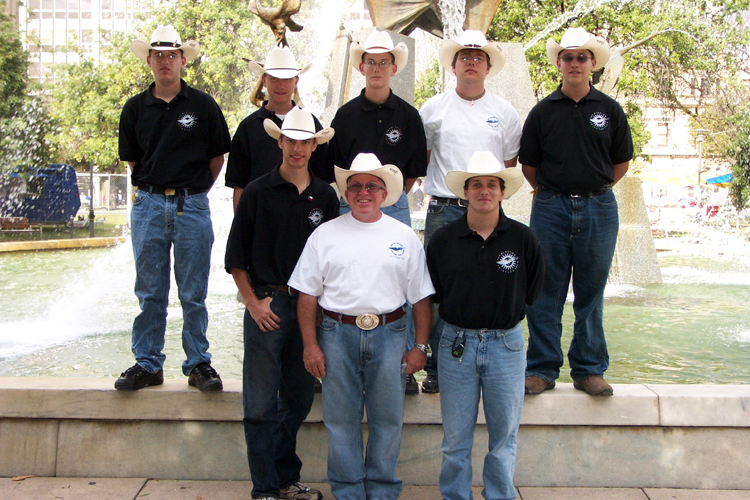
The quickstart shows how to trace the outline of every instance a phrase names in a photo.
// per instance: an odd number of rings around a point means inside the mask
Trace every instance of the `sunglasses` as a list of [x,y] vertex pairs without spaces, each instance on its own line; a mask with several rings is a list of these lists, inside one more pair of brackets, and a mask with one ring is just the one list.
[[347,190],[353,193],[360,193],[363,189],[368,193],[372,194],[385,189],[377,184],[371,183],[364,185],[357,183],[352,183],[347,186]]
[[575,59],[579,63],[585,63],[590,59],[594,58],[590,56],[585,54],[579,54],[575,55],[571,54],[564,54],[566,55],[559,56],[558,59],[566,63],[572,63]]

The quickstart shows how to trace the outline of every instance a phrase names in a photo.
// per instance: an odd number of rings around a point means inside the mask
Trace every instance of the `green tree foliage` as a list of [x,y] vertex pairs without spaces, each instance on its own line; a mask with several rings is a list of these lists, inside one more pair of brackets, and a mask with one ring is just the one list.
[[[607,39],[613,49],[628,46],[655,34],[653,38],[624,54],[626,66],[619,78],[614,97],[624,103],[634,135],[636,150],[640,152],[649,138],[639,121],[642,114],[641,105],[654,105],[695,116],[698,110],[728,79],[732,79],[745,63],[743,58],[747,37],[741,27],[740,12],[748,6],[747,0],[631,0],[598,1],[505,0],[497,13],[488,34],[491,39],[527,44],[538,33],[549,32],[525,51],[538,99],[544,97],[560,83],[556,68],[548,62],[545,43],[550,37],[559,41],[567,27],[580,26]],[[578,6],[580,13],[571,16]]]
[[423,103],[430,98],[440,92],[441,80],[441,75],[439,63],[436,58],[433,64],[420,75],[415,85],[415,95],[414,104],[415,108],[420,109]]
[[732,138],[725,152],[733,161],[732,171],[734,175],[734,179],[730,187],[730,192],[733,205],[738,212],[750,206],[750,109],[747,108],[742,111],[735,114],[731,117],[730,122],[736,129],[736,133],[732,135]]
[[103,32],[100,40],[101,55],[98,61],[89,55],[79,54],[80,62],[58,66],[56,76],[56,84],[50,88],[50,113],[61,125],[50,137],[56,158],[85,168],[92,159],[101,171],[122,172],[126,164],[119,162],[117,136],[120,112],[127,99],[146,89],[153,79],[150,69],[130,51],[130,43],[136,39],[149,41],[152,30],[158,25],[172,24],[184,41],[193,39],[200,43],[200,57],[187,64],[182,76],[188,84],[212,95],[221,106],[231,130],[251,111],[250,90],[257,77],[251,74],[243,58],[263,58],[273,42],[271,31],[262,25],[256,16],[249,12],[246,1],[232,0],[192,1],[176,3],[174,8],[154,11],[152,21],[141,21],[134,33],[127,35],[115,34],[110,41]]
[[4,2],[0,1],[0,169],[4,170],[8,169],[25,168],[44,165],[49,158],[49,152],[44,139],[52,125],[47,116],[41,99],[28,93],[30,88],[27,78],[28,54],[23,48],[17,24],[8,16],[4,14]]

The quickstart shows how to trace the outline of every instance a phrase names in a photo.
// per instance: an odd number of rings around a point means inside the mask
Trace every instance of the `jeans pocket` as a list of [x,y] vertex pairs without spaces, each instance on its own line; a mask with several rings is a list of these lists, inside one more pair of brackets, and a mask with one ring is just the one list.
[[616,207],[617,203],[616,198],[613,191],[611,189],[606,192],[602,194],[593,196],[593,203],[605,207]]
[[409,208],[409,204],[408,199],[406,196],[401,196],[393,206],[397,209],[406,210],[410,209]]
[[534,203],[546,203],[550,202],[557,197],[557,194],[550,190],[539,187],[536,194],[534,198]]
[[199,194],[190,196],[185,199],[185,205],[191,208],[201,211],[208,210],[209,208],[209,202],[206,193]]
[[444,328],[441,334],[439,344],[439,349],[451,349],[454,341],[457,336],[456,332],[452,330],[448,330]]
[[325,331],[330,332],[334,331],[338,326],[338,322],[333,319],[329,317],[324,315],[321,320],[319,327],[320,329]]
[[441,214],[444,210],[446,205],[442,203],[432,204],[432,201],[428,207],[427,213],[435,215],[436,214]]
[[524,348],[524,339],[522,331],[520,328],[518,328],[509,331],[502,336],[504,345],[508,350],[513,351],[522,351]]
[[138,190],[140,191],[137,191],[134,197],[133,203],[133,207],[140,206],[149,194],[144,191]]
[[404,315],[403,317],[397,320],[387,324],[386,327],[390,330],[394,332],[400,333],[406,330],[407,326],[406,319],[408,315]]

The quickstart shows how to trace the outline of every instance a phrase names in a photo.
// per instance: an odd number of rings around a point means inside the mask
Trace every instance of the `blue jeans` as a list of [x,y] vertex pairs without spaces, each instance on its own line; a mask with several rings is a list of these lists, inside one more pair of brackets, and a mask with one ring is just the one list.
[[[408,201],[406,193],[402,192],[396,203],[387,207],[382,207],[381,210],[383,214],[388,215],[410,227],[411,227],[411,220]],[[345,199],[341,197],[340,202],[340,216],[350,212],[351,212],[351,208]]]
[[568,355],[573,381],[579,381],[590,375],[603,375],[609,365],[609,360],[603,326],[603,297],[616,244],[619,225],[617,202],[612,191],[589,197],[573,197],[539,188],[532,207],[530,226],[543,246],[546,266],[543,289],[540,296],[533,305],[528,307],[529,344],[527,356],[526,376],[538,376],[547,381],[557,379],[564,360],[561,347],[562,325],[561,320],[572,273],[574,299],[573,307],[575,315],[574,330]]
[[[513,481],[518,433],[524,396],[524,340],[520,323],[510,330],[467,330],[445,322],[439,345],[440,369],[440,396],[444,436],[442,445],[443,459],[439,482],[442,498],[446,500],[471,500],[472,467],[471,453],[481,394],[489,437],[489,448],[483,466],[484,498],[489,500],[512,499],[516,497]],[[452,357],[451,350],[456,337],[463,337],[464,347],[463,356],[459,358]]]
[[263,333],[245,308],[244,329],[243,397],[244,416],[243,420],[249,465],[253,484],[252,496],[279,496],[279,489],[299,481],[302,463],[296,453],[297,434],[312,405],[314,396],[314,377],[304,368],[302,340],[296,316],[297,297],[265,287],[254,287],[259,300],[272,295],[271,309],[280,318],[279,329]]
[[[322,378],[322,404],[324,421],[328,436],[328,477],[332,493],[337,500],[397,500],[402,490],[402,481],[395,476],[400,449],[404,404],[405,376],[401,371],[401,360],[407,349],[406,316],[392,323],[367,331],[359,329],[356,325],[343,324],[324,315],[318,331],[318,340],[325,357],[326,376]],[[367,412],[368,439],[365,458],[363,462],[363,445],[362,420],[365,407]]]
[[208,316],[205,304],[210,268],[210,255],[214,239],[208,199],[205,193],[185,197],[182,215],[177,215],[177,196],[158,195],[139,190],[136,194],[131,213],[131,237],[136,268],[135,293],[138,299],[141,312],[134,320],[132,335],[132,351],[138,364],[148,372],[154,373],[162,369],[165,358],[163,352],[170,281],[170,249],[174,246],[174,272],[183,314],[182,344],[187,358],[182,365],[182,371],[186,376],[198,364],[210,361],[211,355],[207,352],[209,345],[206,335]]
[[[425,249],[434,233],[440,228],[458,219],[466,213],[466,207],[460,207],[443,203],[432,204],[434,200],[431,200],[428,209],[425,224],[424,241]],[[428,342],[433,353],[437,353],[441,334],[443,329],[443,323],[442,319],[438,319],[431,327],[430,336]],[[434,355],[428,358],[424,369],[428,375],[438,375],[438,355]]]

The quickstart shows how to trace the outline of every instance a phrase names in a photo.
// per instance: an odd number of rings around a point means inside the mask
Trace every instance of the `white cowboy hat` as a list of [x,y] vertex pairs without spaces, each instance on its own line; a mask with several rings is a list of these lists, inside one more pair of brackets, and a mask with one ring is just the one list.
[[381,206],[384,207],[390,206],[397,202],[400,197],[403,190],[403,175],[397,166],[390,164],[382,165],[376,155],[371,153],[361,153],[356,156],[351,165],[350,169],[345,169],[335,166],[335,177],[337,186],[342,196],[347,189],[347,182],[350,177],[359,173],[366,173],[380,178],[385,184],[387,196]]
[[549,38],[546,48],[549,61],[555,67],[559,53],[563,50],[588,50],[592,52],[596,61],[596,65],[592,71],[597,71],[604,67],[609,60],[610,56],[610,48],[605,39],[589,33],[582,27],[568,28],[562,37],[560,44]]
[[444,40],[439,47],[438,57],[441,65],[445,70],[452,73],[453,69],[452,67],[455,54],[461,50],[466,49],[476,49],[484,51],[489,57],[489,61],[491,66],[486,78],[490,78],[494,76],[501,70],[505,63],[506,59],[503,49],[497,42],[488,42],[486,38],[482,32],[477,30],[466,30],[455,40]]
[[508,199],[523,185],[524,179],[521,169],[516,167],[506,168],[502,165],[490,151],[478,151],[473,154],[470,160],[466,171],[450,171],[446,176],[446,187],[460,199],[466,199],[464,192],[464,187],[467,180],[473,177],[484,176],[492,176],[497,177],[503,180],[505,185],[505,194],[504,199]]
[[321,130],[316,133],[315,128],[315,122],[312,113],[294,106],[286,115],[280,129],[275,122],[268,118],[263,121],[264,128],[269,135],[275,139],[277,139],[282,135],[294,140],[301,140],[316,139],[318,144],[323,144],[328,142],[334,135],[334,129],[329,127]]
[[199,44],[193,40],[188,41],[183,45],[180,37],[172,25],[166,26],[158,26],[153,32],[151,36],[150,43],[138,40],[132,42],[130,47],[132,52],[143,61],[146,61],[150,50],[155,49],[173,50],[177,49],[181,50],[187,62],[193,61],[199,55]]
[[255,61],[251,61],[247,64],[252,72],[259,75],[268,74],[276,78],[285,79],[291,79],[309,70],[312,64],[309,64],[303,68],[298,68],[295,57],[289,47],[281,47],[275,46],[268,54],[266,58],[265,64],[262,65]]
[[362,56],[364,53],[377,54],[391,53],[394,57],[394,62],[397,68],[394,76],[404,69],[408,58],[409,50],[405,43],[401,42],[394,47],[391,37],[386,31],[378,31],[376,28],[368,37],[363,46],[356,42],[351,43],[349,50],[350,54],[349,60],[352,67],[359,71],[359,66],[362,61]]

